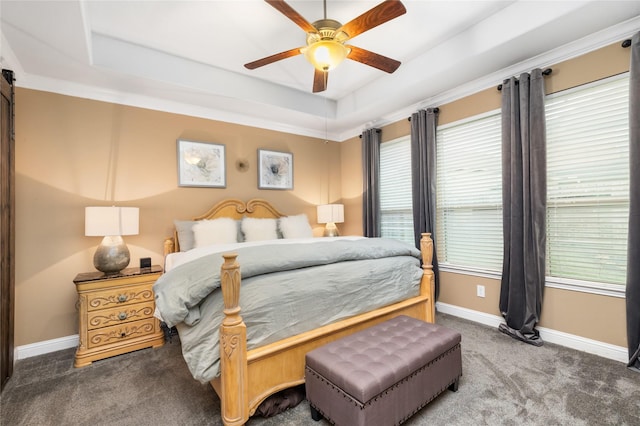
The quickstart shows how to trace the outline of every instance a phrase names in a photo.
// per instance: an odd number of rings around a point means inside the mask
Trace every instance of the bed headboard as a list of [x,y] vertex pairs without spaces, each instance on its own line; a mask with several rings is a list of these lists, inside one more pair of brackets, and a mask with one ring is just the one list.
[[[244,217],[257,218],[278,218],[286,216],[280,212],[267,201],[263,199],[252,199],[246,202],[246,203],[238,199],[227,199],[216,204],[205,213],[190,219],[195,221],[200,220],[210,220],[220,218],[231,218],[236,220],[240,220]],[[173,237],[166,238],[164,242],[164,255],[180,251],[180,244],[177,231],[175,228]]]

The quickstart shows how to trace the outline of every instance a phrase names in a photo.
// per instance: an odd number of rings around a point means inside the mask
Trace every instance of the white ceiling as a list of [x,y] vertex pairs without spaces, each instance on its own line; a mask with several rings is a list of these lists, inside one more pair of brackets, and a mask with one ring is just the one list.
[[[0,55],[1,66],[15,70],[18,86],[180,113],[341,141],[360,133],[367,126],[382,125],[408,115],[419,107],[432,106],[499,83],[505,77],[539,66],[545,66],[626,37],[640,29],[640,1],[589,1],[403,0],[407,13],[352,39],[349,43],[403,62],[394,75],[348,60],[330,73],[327,92],[312,94],[313,67],[300,55],[250,71],[243,67],[244,63],[306,44],[304,31],[262,0],[210,1],[147,0],[141,1],[108,0],[34,1],[1,0],[0,13],[2,40]],[[377,5],[380,1],[327,1],[327,17],[345,23]],[[288,1],[309,23],[324,17],[321,0]]]

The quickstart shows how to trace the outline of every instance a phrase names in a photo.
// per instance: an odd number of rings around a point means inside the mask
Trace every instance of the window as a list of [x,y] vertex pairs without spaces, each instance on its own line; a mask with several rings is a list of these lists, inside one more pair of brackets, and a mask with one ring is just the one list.
[[411,155],[410,137],[404,137],[393,141],[382,143],[380,147],[380,197],[381,219],[381,237],[393,238],[407,242],[414,246],[412,198]]
[[548,96],[546,102],[547,151],[547,275],[553,281],[568,279],[607,284],[624,285],[626,280],[627,240],[629,205],[629,133],[628,108],[629,78],[626,74]]
[[503,247],[502,234],[501,119],[500,110],[447,125],[437,128],[437,158],[436,241],[438,259],[440,266],[481,271],[500,272],[502,268]]
[[[545,100],[547,139],[547,213],[546,282],[552,286],[622,295],[626,280],[627,244],[629,206],[629,76],[624,74],[547,96]],[[441,269],[493,275],[501,273],[503,251],[502,214],[501,116],[500,110],[437,127],[437,154],[436,245]],[[381,202],[383,235],[413,242],[410,148],[410,137],[381,144]]]

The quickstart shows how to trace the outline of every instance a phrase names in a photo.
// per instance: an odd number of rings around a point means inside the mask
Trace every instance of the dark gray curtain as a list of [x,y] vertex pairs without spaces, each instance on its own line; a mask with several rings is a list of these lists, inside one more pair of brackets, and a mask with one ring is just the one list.
[[504,252],[499,308],[506,322],[499,326],[500,331],[525,342],[538,346],[543,344],[536,326],[540,319],[545,277],[545,254],[546,232],[545,228],[546,200],[546,140],[544,98],[544,78],[539,68],[528,74],[521,74],[519,79],[511,78],[504,81],[502,87],[502,173]]
[[363,190],[363,235],[366,237],[380,237],[381,233],[380,220],[379,172],[380,166],[380,142],[381,138],[379,129],[367,129],[362,134]]
[[435,276],[435,298],[438,299],[439,291],[438,265],[435,247],[436,237],[435,233],[436,211],[436,131],[439,108],[429,108],[425,110],[421,110],[411,115],[411,151],[412,173],[413,222],[416,247],[420,247],[421,233],[431,232],[434,243],[433,268]]
[[640,227],[640,32],[632,37],[630,72],[630,120],[630,206],[628,244],[626,295],[627,333],[629,356],[628,367],[640,372]]

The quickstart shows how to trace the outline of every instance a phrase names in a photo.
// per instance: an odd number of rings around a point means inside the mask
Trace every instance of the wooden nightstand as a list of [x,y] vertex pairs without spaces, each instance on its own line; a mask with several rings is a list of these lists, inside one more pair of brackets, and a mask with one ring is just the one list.
[[155,301],[152,286],[162,273],[162,267],[155,265],[150,268],[128,268],[115,275],[106,275],[101,272],[81,273],[74,278],[79,301],[79,344],[75,358],[74,367],[86,366],[97,360],[148,347],[161,347],[164,343],[164,335],[160,327],[159,320],[154,317]]

